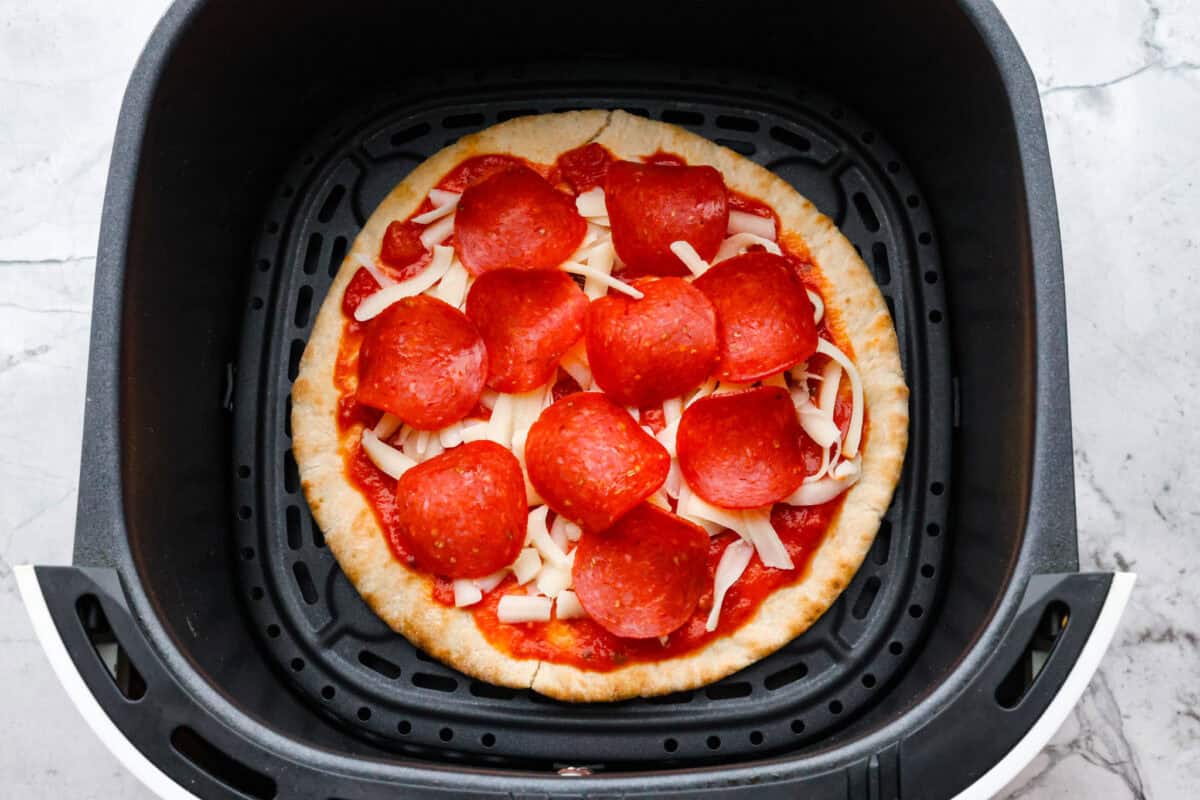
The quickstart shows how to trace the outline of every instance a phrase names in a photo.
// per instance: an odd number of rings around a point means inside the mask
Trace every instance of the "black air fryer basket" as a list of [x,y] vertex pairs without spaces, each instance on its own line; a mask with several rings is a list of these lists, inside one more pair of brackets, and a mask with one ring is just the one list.
[[[116,138],[98,256],[82,472],[73,567],[20,568],[17,578],[49,659],[86,719],[124,763],[164,797],[282,798],[739,796],[833,798],[987,797],[1036,755],[1083,690],[1113,634],[1133,576],[1078,573],[1061,258],[1050,170],[1035,84],[1009,30],[985,0],[871,5],[787,2],[599,3],[261,3],[179,0],[157,28],[129,85]],[[703,690],[613,704],[573,705],[473,681],[419,652],[375,619],[337,568],[308,512],[290,450],[290,386],[317,310],[352,239],[377,202],[415,165],[462,135],[518,115],[595,107],[623,110],[687,127],[773,169],[833,218],[870,265],[896,320],[911,397],[911,443],[902,479],[873,549],[843,596],[813,629],[764,661]]]

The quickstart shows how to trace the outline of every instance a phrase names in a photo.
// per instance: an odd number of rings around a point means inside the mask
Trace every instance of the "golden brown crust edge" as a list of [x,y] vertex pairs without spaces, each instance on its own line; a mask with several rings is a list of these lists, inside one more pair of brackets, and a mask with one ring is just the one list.
[[[870,547],[899,477],[907,444],[908,406],[895,332],[883,298],[861,258],[831,222],[783,180],[729,150],[679,128],[620,112],[586,111],[515,119],[463,139],[424,162],[388,195],[371,216],[345,259],[321,308],[293,387],[293,447],[305,494],[339,564],[369,605],[388,625],[433,656],[476,678],[501,685],[530,688],[557,699],[583,702],[613,700],[687,690],[713,682],[771,653],[807,629],[833,602],[854,575]],[[409,216],[445,172],[467,157],[488,152],[509,153],[543,164],[588,141],[597,141],[621,158],[636,158],[662,150],[679,154],[692,164],[709,164],[721,170],[729,187],[772,205],[781,220],[781,240],[808,250],[827,280],[822,292],[851,344],[863,380],[870,430],[863,452],[862,479],[847,492],[844,506],[802,581],[771,594],[744,627],[689,654],[655,663],[634,664],[607,672],[593,672],[566,665],[513,658],[495,649],[478,630],[469,611],[445,607],[430,598],[429,579],[394,560],[369,505],[344,475],[336,417],[338,393],[332,378],[342,331],[341,298],[357,267],[356,254],[375,256],[388,221]]]

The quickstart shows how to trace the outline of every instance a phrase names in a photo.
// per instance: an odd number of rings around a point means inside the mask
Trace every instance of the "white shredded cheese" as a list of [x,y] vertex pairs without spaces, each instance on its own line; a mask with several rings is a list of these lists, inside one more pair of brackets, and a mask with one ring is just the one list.
[[586,613],[578,599],[577,595],[574,591],[567,589],[560,591],[555,599],[555,616],[559,619],[569,619],[587,617]]
[[711,395],[715,390],[717,386],[717,379],[710,377],[694,391],[684,404],[685,409],[698,400]]
[[396,416],[390,413],[385,413],[376,425],[373,430],[374,435],[381,441],[389,438],[399,429],[402,424],[401,420]]
[[680,397],[666,399],[662,405],[665,423],[668,425],[679,420],[681,418],[683,406],[683,398]]
[[830,447],[840,437],[840,431],[833,422],[831,414],[813,404],[808,389],[804,386],[798,386],[790,393],[797,411],[801,426],[807,435],[815,442],[824,448]]
[[579,384],[582,390],[587,391],[592,387],[593,380],[586,354],[586,350],[582,347],[574,347],[566,353],[560,362],[560,366]]
[[472,581],[483,593],[489,592],[501,583],[508,573],[509,569],[505,568],[482,578],[477,578]]
[[437,432],[438,438],[442,447],[448,449],[455,447],[463,443],[463,426],[461,422],[456,422],[442,429]]
[[619,279],[586,265],[570,261],[566,261],[561,268],[568,273],[581,275],[587,278],[594,278],[602,284],[636,299],[641,299],[645,296],[641,291]]
[[428,249],[440,245],[450,237],[454,230],[456,214],[451,214],[437,220],[423,231],[419,237],[422,245]]
[[672,458],[668,474],[664,484],[664,488],[669,497],[676,499],[680,498],[681,487],[683,484],[683,480],[680,466],[677,458]]
[[[745,522],[740,511],[724,509],[712,505],[695,494],[684,480],[680,485],[679,498],[675,513],[680,516],[704,527],[712,535],[722,528],[727,528],[736,532],[743,538],[749,538]],[[716,530],[711,525],[706,523],[716,524]]]
[[456,308],[461,308],[465,303],[470,275],[460,261],[455,256],[450,266],[434,288],[428,293],[431,295]]
[[670,243],[669,248],[696,278],[703,275],[711,266],[702,258],[690,243],[680,240]]
[[499,393],[491,389],[486,389],[482,392],[479,403],[490,410],[494,408],[499,395]]
[[820,295],[812,290],[806,288],[806,293],[814,308],[814,324],[819,324],[823,318],[824,312],[824,304]]
[[716,630],[723,601],[728,590],[742,575],[749,563],[755,551],[754,545],[739,539],[729,544],[723,552],[715,571],[713,605],[706,622],[706,631]]
[[441,206],[453,201],[457,202],[461,195],[460,193],[435,188],[430,190],[428,196],[431,202],[436,206]]
[[452,582],[455,605],[457,607],[463,607],[472,605],[478,602],[482,599],[483,593],[481,589],[477,586],[475,582],[469,579],[456,579]]
[[770,521],[771,507],[741,511],[749,537],[765,566],[789,570],[794,568],[794,563]]
[[727,232],[732,235],[747,233],[769,240],[774,240],[776,236],[776,228],[774,219],[736,210],[730,209]]
[[529,512],[527,526],[526,545],[534,547],[545,561],[558,566],[563,566],[567,564],[567,557],[565,552],[559,548],[550,535],[546,523],[548,507],[543,505]]
[[381,441],[372,431],[364,430],[362,434],[362,445],[370,460],[381,470],[396,480],[409,469],[415,466],[417,462],[407,456],[399,450]]
[[[418,224],[426,225],[454,213],[460,199],[462,195],[433,189],[430,194],[430,200],[434,208],[427,212],[413,217],[412,221]],[[443,199],[440,203],[434,196],[434,192],[438,192],[438,198],[445,198],[446,195],[450,195],[449,199]]]
[[582,193],[576,197],[576,208],[580,216],[587,218],[600,217],[607,217],[608,213],[605,201],[605,195],[602,187],[597,187]]
[[646,502],[649,503],[669,512],[671,511],[670,503],[665,492],[661,489],[659,489],[646,498]]
[[496,399],[488,424],[489,428],[487,438],[496,443],[507,448],[511,445],[513,425],[513,395],[507,394],[499,394]]
[[510,567],[519,585],[524,585],[534,578],[542,568],[542,561],[537,551],[529,547],[525,547],[520,552],[517,558]]
[[[554,538],[557,543],[559,534],[569,542],[573,542],[578,541],[582,533],[580,526],[572,522],[561,515],[556,515],[551,531],[552,538]],[[561,547],[564,551],[568,548]]]
[[674,459],[677,455],[676,442],[680,420],[676,419],[669,424],[655,436],[658,442],[667,450],[669,455]]
[[372,257],[362,253],[355,253],[354,257],[358,264],[369,272],[380,286],[382,289],[395,284],[396,282],[380,270]]
[[424,460],[429,460],[443,453],[445,449],[435,432],[430,432],[431,434],[424,456]]
[[549,533],[552,540],[559,549],[565,553],[570,549],[570,541],[567,537],[565,527],[559,522],[564,518],[560,515],[556,515],[554,522],[551,524]]
[[[854,468],[847,477],[841,478],[830,476],[811,482],[804,483],[791,495],[782,501],[790,505],[799,506],[810,506],[823,504],[837,497],[857,482],[860,476],[858,469]],[[845,464],[854,462],[842,462]]]
[[564,566],[544,565],[539,573],[536,583],[538,590],[545,596],[554,598],[562,591],[571,587],[572,583],[571,570]]
[[[615,254],[611,240],[606,240],[595,246],[587,255],[587,267],[599,274],[607,276],[611,275]],[[585,279],[584,292],[590,301],[606,295],[608,285],[600,279],[590,275]]]
[[775,242],[752,233],[742,232],[729,237],[723,241],[711,262],[712,266],[720,262],[741,254],[751,247],[756,245],[761,246],[768,252],[778,255],[782,255],[782,250]]
[[507,623],[545,622],[550,620],[553,601],[548,597],[513,595],[505,595],[500,600],[497,607],[497,614],[499,621]]
[[448,270],[454,258],[453,248],[439,246],[435,246],[432,260],[421,273],[409,279],[386,286],[365,298],[354,311],[355,319],[360,322],[368,321],[399,300],[420,294],[428,289],[440,280]]
[[[817,352],[825,354],[839,363],[846,370],[851,382],[853,407],[848,430],[841,448],[844,458],[854,458],[858,453],[861,438],[864,415],[864,405],[863,386],[858,370],[848,357],[833,344],[824,339],[818,339]],[[824,384],[821,389],[824,393]]]
[[481,420],[475,420],[461,423],[461,431],[462,441],[466,443],[483,440],[487,439],[490,430],[490,426],[488,422]]

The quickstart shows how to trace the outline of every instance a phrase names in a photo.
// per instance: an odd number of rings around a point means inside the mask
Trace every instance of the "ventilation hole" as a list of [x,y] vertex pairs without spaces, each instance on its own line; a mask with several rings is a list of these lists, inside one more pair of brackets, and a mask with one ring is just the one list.
[[942,319],[942,313],[937,310],[933,310],[929,313],[928,317],[931,323],[940,323]]
[[426,663],[433,664],[438,664],[439,662],[435,659],[427,654],[423,651],[417,650],[415,653],[417,659]]
[[929,523],[926,527],[927,534],[931,536],[938,536],[941,532],[939,524],[933,523]]
[[483,113],[473,112],[468,113],[453,115],[443,118],[442,123],[443,127],[447,129],[456,129],[480,126],[484,124],[485,120]]
[[678,743],[676,739],[672,738],[666,738],[663,743],[663,747],[665,751],[671,753],[675,752],[678,748]]
[[944,487],[942,483],[938,482],[933,482],[930,487],[930,490],[933,495],[938,496],[942,495],[944,492]]
[[626,108],[624,109],[627,113],[644,118],[650,118],[651,116],[649,110],[642,108]]
[[715,121],[717,127],[730,130],[749,132],[753,132],[758,131],[760,126],[757,121],[749,118],[729,115],[719,115]]
[[1019,705],[1033,685],[1053,652],[1055,646],[1069,623],[1070,610],[1062,601],[1053,601],[1046,609],[1026,645],[1018,656],[1013,666],[997,687],[995,693],[996,702],[1003,708],[1011,709]]
[[318,233],[313,232],[310,236],[306,248],[303,263],[303,272],[308,275],[315,274],[318,268],[321,247],[323,242],[323,237]]
[[892,529],[890,521],[886,519],[882,519],[871,552],[871,556],[874,563],[881,565],[888,563],[891,540]]
[[317,217],[319,222],[324,223],[328,223],[333,217],[346,194],[346,188],[340,184],[334,186],[326,197],[319,210]]
[[316,603],[318,599],[318,593],[310,572],[304,562],[298,561],[293,565],[293,570],[297,585],[305,602],[310,605]]
[[264,596],[264,590],[260,587],[252,587],[250,594],[252,599],[258,601],[256,600],[261,600]]
[[841,713],[844,709],[843,705],[839,700],[834,700],[829,703],[828,708],[831,713],[836,715]]
[[924,279],[926,283],[930,284],[934,284],[938,281],[938,276],[936,272],[932,271],[927,271],[924,275]]
[[807,675],[808,670],[806,664],[799,662],[773,674],[767,676],[764,682],[764,686],[769,690],[775,690],[801,679]]
[[865,193],[858,192],[853,195],[853,202],[866,229],[871,232],[877,232],[880,228],[880,222]]
[[292,404],[290,392],[285,400],[284,428],[286,436],[290,439],[292,434],[291,427],[291,420]]
[[253,297],[251,301],[250,305],[253,310],[261,310],[264,304],[262,299],[257,297]]
[[497,121],[502,122],[519,117],[536,115],[538,112],[534,109],[515,109],[502,111],[497,114]]
[[920,618],[923,614],[923,607],[917,604],[914,604],[909,607],[908,611],[910,616],[914,618]]
[[347,249],[347,239],[343,236],[337,236],[334,241],[328,264],[328,273],[330,277],[334,277],[339,269],[345,257]]
[[906,198],[906,203],[909,208],[917,208],[920,204],[919,198],[915,195],[908,195]]
[[674,109],[669,109],[662,112],[662,119],[666,122],[681,125],[702,125],[704,122],[704,115],[698,112]]
[[761,745],[764,740],[764,734],[760,731],[752,731],[749,736],[749,740],[752,745],[757,746]]
[[692,701],[694,697],[694,692],[690,691],[682,691],[654,697],[647,698],[646,702],[653,705],[663,705],[684,704]]
[[861,139],[864,143],[869,144],[873,143],[875,139],[875,134],[871,131],[862,132]]
[[895,174],[900,171],[900,164],[896,161],[892,160],[887,163],[887,169],[890,173]]
[[427,123],[422,123],[393,134],[390,138],[390,143],[393,147],[397,147],[417,139],[427,134],[431,129]]
[[294,494],[298,488],[300,484],[298,470],[292,451],[290,449],[284,452],[284,482],[285,490],[290,494]]
[[935,573],[935,568],[930,564],[924,564],[921,568],[920,572],[923,577],[928,578],[932,578]]
[[756,146],[753,142],[723,138],[715,138],[716,143],[728,148],[733,151],[745,156],[750,156],[755,154],[757,150]]
[[289,354],[288,371],[288,376],[290,381],[294,381],[298,375],[300,361],[304,350],[304,341],[298,339],[292,341]]
[[270,800],[276,796],[277,786],[271,778],[249,767],[218,749],[187,726],[181,726],[174,729],[170,736],[170,742],[175,751],[197,769],[211,777],[215,781],[242,795],[260,800]]
[[452,729],[444,727],[439,730],[439,738],[444,742],[448,742],[452,740],[454,735]]
[[853,617],[860,620],[865,618],[874,602],[881,586],[881,581],[878,577],[873,575],[868,578],[855,601],[851,612]]
[[278,638],[281,632],[281,630],[279,626],[275,624],[267,625],[266,632],[270,638]]
[[721,741],[718,736],[712,735],[714,736],[709,736],[706,740],[707,747],[711,750],[718,750],[721,745]]
[[322,688],[321,693],[322,697],[326,700],[331,700],[335,697],[336,691],[334,687],[329,685],[327,685]]
[[397,725],[397,732],[403,735],[408,735],[412,730],[412,726],[410,722],[406,720],[400,720]]
[[370,709],[364,706],[359,708],[356,715],[359,720],[365,722],[371,720],[372,713]]
[[318,548],[324,548],[326,545],[323,533],[317,525],[313,521],[312,526],[313,545]]
[[902,644],[897,641],[892,641],[889,646],[889,652],[893,655],[899,655],[903,653],[904,648]]
[[861,681],[864,687],[869,689],[876,686],[877,680],[875,676],[869,673],[863,675]]
[[238,477],[242,479],[246,479],[250,477],[251,471],[249,467],[245,465],[240,465],[237,469],[237,473]]
[[801,135],[787,129],[780,127],[773,127],[770,131],[770,135],[773,139],[789,146],[798,151],[805,152],[811,150],[812,145],[810,140]]
[[266,225],[266,231],[271,234],[274,234],[278,232],[280,227],[277,221],[269,221]]
[[305,666],[305,662],[299,658],[295,658],[291,660],[290,665],[293,671],[299,672],[303,670]]
[[446,676],[435,675],[426,673],[415,673],[412,678],[412,683],[418,687],[448,693],[456,691],[459,683],[453,678]]
[[270,270],[271,264],[269,260],[265,259],[260,259],[256,261],[256,266],[259,271],[265,272]]
[[132,701],[140,700],[146,693],[146,683],[117,638],[97,597],[86,593],[76,601],[76,614],[94,651],[118,689],[125,698]]
[[299,549],[302,545],[302,534],[300,528],[300,511],[298,507],[294,506],[288,506],[286,510],[286,530],[287,542],[290,549],[295,550]]
[[712,700],[720,700],[738,698],[749,696],[752,691],[751,685],[747,682],[737,682],[735,683],[711,685],[705,689],[705,693],[708,698]]
[[361,650],[358,655],[358,659],[361,664],[371,670],[391,680],[399,679],[401,672],[401,668],[389,660],[368,650]]
[[248,561],[253,560],[255,556],[255,552],[253,548],[249,547],[243,547],[240,551],[241,559]]
[[490,684],[477,681],[473,681],[470,685],[469,690],[471,695],[485,698],[503,700],[510,700],[518,694],[518,691],[510,688],[497,686]]
[[250,507],[246,506],[241,506],[238,510],[238,517],[243,520],[248,520],[252,515],[252,511]]
[[802,720],[796,719],[791,722],[790,728],[794,734],[801,734],[805,729],[805,725]]
[[926,232],[922,232],[918,237],[918,241],[923,245],[929,245],[932,241],[932,237],[930,233]]
[[493,747],[496,742],[496,737],[491,733],[486,733],[481,736],[480,743],[481,741],[482,746],[489,748]]
[[890,283],[890,267],[886,245],[881,242],[875,242],[872,246],[872,258],[877,282],[884,285]]

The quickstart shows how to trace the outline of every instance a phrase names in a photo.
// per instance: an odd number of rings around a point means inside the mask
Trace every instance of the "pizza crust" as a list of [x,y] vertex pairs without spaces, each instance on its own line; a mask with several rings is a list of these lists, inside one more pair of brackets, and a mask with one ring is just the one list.
[[[880,291],[859,255],[833,223],[782,179],[728,149],[675,126],[616,111],[582,111],[515,119],[466,137],[421,164],[383,200],[356,239],[322,305],[293,388],[293,447],[306,497],[336,559],[361,596],[390,627],[433,656],[468,675],[496,684],[531,689],[556,699],[581,702],[608,701],[692,689],[720,679],[770,654],[809,628],[850,582],[871,546],[900,475],[908,436],[908,390],[904,382],[894,327]],[[652,663],[637,663],[607,672],[586,671],[573,666],[511,657],[494,648],[479,631],[469,610],[446,607],[431,599],[430,579],[394,560],[369,504],[344,474],[337,423],[338,392],[333,376],[343,324],[341,297],[358,267],[358,254],[374,259],[389,221],[408,218],[447,171],[466,158],[487,153],[504,153],[551,164],[559,154],[594,140],[621,158],[634,159],[662,150],[680,155],[690,164],[709,164],[722,172],[728,187],[772,205],[781,220],[780,241],[799,253],[807,251],[826,278],[822,290],[832,325],[850,342],[863,383],[869,428],[862,450],[862,477],[846,494],[844,504],[803,579],[770,595],[743,627],[688,654]]]

